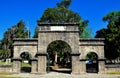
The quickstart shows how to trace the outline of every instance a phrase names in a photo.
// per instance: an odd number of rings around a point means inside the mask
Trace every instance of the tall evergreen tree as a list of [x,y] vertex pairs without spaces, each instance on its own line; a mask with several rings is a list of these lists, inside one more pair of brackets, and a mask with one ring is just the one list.
[[[83,21],[80,15],[77,13],[69,9],[70,3],[71,5],[72,0],[62,0],[61,2],[57,3],[57,7],[53,8],[47,8],[44,12],[40,19],[36,21],[38,22],[36,23],[41,23],[39,22],[46,23],[74,23],[75,22],[80,23],[79,28],[80,32],[79,33],[81,37],[81,33],[82,34],[84,29],[87,25],[88,24],[88,20],[85,20]],[[36,35],[36,34],[37,33],[33,34]]]
[[4,34],[4,36],[0,43],[1,45],[1,46],[0,50],[1,48],[0,52],[0,54],[1,52],[0,57],[5,59],[11,57],[12,57],[12,52],[11,54],[12,50],[11,52],[12,48],[13,38],[27,38],[28,34],[27,31],[28,33],[28,31],[25,26],[25,24],[22,20],[20,21],[15,25],[10,28],[8,28],[8,29]]
[[116,11],[118,12],[112,12],[103,17],[103,21],[107,22],[106,21],[108,22],[107,28],[106,29],[102,29],[98,31],[97,32],[96,36],[95,37],[105,38],[106,39],[105,44],[106,42],[106,53],[105,51],[106,56],[105,54],[106,58],[110,59],[114,59],[118,57],[120,57],[120,43],[119,45],[120,41],[120,31],[119,33],[120,27],[120,11]]

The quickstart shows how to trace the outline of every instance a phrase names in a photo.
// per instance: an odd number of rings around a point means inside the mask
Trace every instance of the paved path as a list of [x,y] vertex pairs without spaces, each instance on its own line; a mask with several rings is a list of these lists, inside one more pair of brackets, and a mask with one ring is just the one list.
[[52,72],[48,73],[44,75],[35,74],[23,73],[10,75],[6,75],[10,77],[11,75],[11,77],[18,76],[16,77],[30,78],[120,78],[120,75],[113,75],[99,74],[92,74],[92,73],[80,75],[74,75],[61,73],[55,72]]

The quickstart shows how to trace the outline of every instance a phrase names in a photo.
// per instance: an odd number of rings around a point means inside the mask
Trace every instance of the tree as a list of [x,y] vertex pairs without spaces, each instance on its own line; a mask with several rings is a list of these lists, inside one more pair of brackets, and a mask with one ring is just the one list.
[[[47,8],[44,12],[40,19],[36,21],[38,22],[36,23],[41,23],[39,22],[46,23],[74,23],[75,22],[80,23],[79,28],[80,32],[79,33],[81,37],[81,33],[82,34],[84,29],[88,24],[88,20],[85,20],[83,21],[80,15],[77,13],[71,10],[69,10],[69,7],[72,1],[70,0],[62,0],[61,2],[57,3],[57,7],[53,8]],[[35,35],[38,33],[33,34]]]
[[106,29],[102,29],[98,31],[97,32],[96,37],[95,35],[96,38],[100,37],[101,38],[105,38],[106,48],[105,46],[106,50],[105,54],[106,58],[111,59],[117,59],[115,58],[120,57],[120,43],[119,45],[120,41],[120,31],[119,33],[120,27],[120,11],[117,12],[112,12],[103,17],[103,21],[108,22],[107,28]]
[[38,38],[38,31],[39,31],[37,26],[35,29],[35,30],[33,38]]
[[25,26],[25,24],[22,20],[20,21],[15,25],[10,28],[8,28],[8,29],[4,34],[4,36],[0,43],[1,45],[0,50],[1,48],[0,53],[0,57],[2,57],[2,59],[6,59],[7,58],[12,57],[12,50],[11,52],[12,48],[13,38],[27,38],[28,32],[27,34],[28,31]]
[[68,8],[70,5],[72,0],[63,0],[59,3],[57,3],[58,8],[59,7],[63,7]]
[[82,35],[81,33],[81,38],[91,38],[92,37],[91,32],[92,34],[92,30],[89,28],[84,28],[83,31]]

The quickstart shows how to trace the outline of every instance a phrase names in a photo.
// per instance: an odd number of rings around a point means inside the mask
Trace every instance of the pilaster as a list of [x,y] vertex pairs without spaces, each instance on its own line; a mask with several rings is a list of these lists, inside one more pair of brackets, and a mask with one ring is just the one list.
[[21,59],[19,58],[13,58],[13,73],[20,73],[21,71]]
[[46,68],[47,58],[46,60],[47,53],[37,53],[38,61],[38,73],[41,74],[46,74]]
[[37,69],[38,64],[37,61],[39,61],[35,58],[31,58],[33,59],[30,59],[31,63],[31,73],[33,73],[33,74],[38,72]]

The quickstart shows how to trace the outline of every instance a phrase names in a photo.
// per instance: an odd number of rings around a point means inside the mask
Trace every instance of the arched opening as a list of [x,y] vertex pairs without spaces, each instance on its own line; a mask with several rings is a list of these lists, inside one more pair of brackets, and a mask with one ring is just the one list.
[[21,67],[21,72],[24,73],[30,73],[31,71],[31,66],[30,62],[31,54],[28,53],[30,52],[23,52],[20,54],[21,60],[22,58]]
[[86,72],[89,73],[98,73],[98,55],[94,52],[89,52],[88,54],[87,52],[86,59]]
[[71,71],[71,55],[70,55],[72,51],[70,47],[67,43],[63,41],[57,40],[58,41],[54,41],[48,45],[47,50],[48,55],[47,60],[47,71],[55,71],[59,72],[70,73]]

